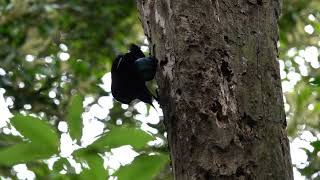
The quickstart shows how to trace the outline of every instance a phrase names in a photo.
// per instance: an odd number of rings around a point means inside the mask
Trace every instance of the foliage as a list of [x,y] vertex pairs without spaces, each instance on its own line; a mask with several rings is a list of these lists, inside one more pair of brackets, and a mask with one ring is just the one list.
[[[160,158],[157,168],[152,171],[151,177],[159,174],[168,162],[168,158],[164,160],[163,149],[159,155],[157,148],[148,146],[147,143],[155,139],[155,134],[151,135],[140,129],[141,123],[133,118],[139,113],[134,108],[123,109],[119,103],[115,102],[109,110],[108,116],[103,118],[93,117],[104,123],[104,133],[89,145],[84,145],[82,140],[84,131],[82,113],[101,105],[103,97],[108,97],[110,92],[104,90],[100,85],[105,74],[110,71],[112,60],[117,53],[125,51],[129,43],[143,41],[143,35],[138,19],[137,11],[133,0],[110,0],[106,1],[90,0],[79,1],[75,0],[66,1],[52,0],[0,0],[0,71],[5,72],[0,74],[0,88],[5,89],[5,98],[14,102],[10,109],[16,115],[11,119],[9,124],[1,129],[9,128],[18,131],[22,136],[14,136],[10,134],[0,134],[0,175],[7,177],[13,177],[17,176],[11,170],[12,164],[25,163],[29,170],[33,171],[37,179],[105,179],[110,176],[109,171],[110,167],[105,167],[104,159],[106,153],[117,147],[128,145],[143,157],[148,157],[149,153],[153,152],[154,163]],[[67,123],[68,133],[73,140],[76,147],[72,154],[67,157],[60,153],[63,146],[62,138],[66,133],[59,130],[59,126],[62,122]],[[81,164],[80,175],[70,162],[70,158]],[[48,168],[46,159],[56,159],[52,168]],[[94,99],[88,104],[83,107],[83,102],[87,99]],[[116,120],[121,120],[123,125],[119,127]],[[67,171],[65,175],[59,172]],[[135,166],[135,161],[130,165]],[[81,94],[85,94],[84,98]]]
[[[283,13],[279,23],[280,33],[280,63],[285,99],[285,104],[288,123],[288,134],[293,138],[300,138],[299,136],[305,131],[311,132],[315,138],[319,138],[320,122],[320,85],[319,81],[320,75],[319,67],[320,25],[320,2],[315,0],[306,0],[302,1],[298,0],[284,0],[283,5]],[[320,162],[318,150],[316,141],[309,144],[315,148],[311,153],[306,147],[304,149],[308,157],[307,162],[303,163],[305,165],[294,165],[301,173],[304,176],[311,179],[315,179],[320,178]],[[291,89],[285,90],[288,85]]]
[[303,175],[310,179],[313,178],[319,178],[318,173],[319,173],[320,165],[320,161],[319,157],[317,157],[319,152],[320,152],[320,140],[311,142],[312,148],[313,146],[313,151],[307,150],[309,149],[304,149],[308,156],[308,164],[304,167],[299,169],[302,175]]
[[[11,112],[15,114],[8,124],[0,128],[0,176],[17,178],[17,174],[12,171],[14,164],[23,163],[34,173],[37,179],[104,179],[111,176],[116,176],[120,179],[131,179],[136,176],[145,179],[171,179],[164,133],[161,123],[150,125],[159,131],[151,134],[141,130],[142,124],[138,117],[143,114],[132,105],[127,108],[117,102],[107,105],[105,101],[110,97],[110,89],[103,87],[103,80],[110,70],[112,61],[117,53],[126,51],[126,47],[133,42],[142,44],[143,36],[134,0],[110,0],[106,1],[92,0],[71,0],[67,1],[53,0],[0,0],[0,88],[5,90],[5,96]],[[303,131],[309,131],[319,138],[320,92],[319,54],[320,38],[320,0],[284,0],[280,25],[280,70],[282,77],[288,123],[288,133],[293,138],[298,138]],[[93,120],[102,122],[103,133],[99,135],[89,145],[83,142],[86,121],[85,114],[102,105],[109,106],[102,115],[94,115]],[[129,145],[138,154],[131,164],[125,165],[116,170],[110,167],[105,155],[124,145]],[[304,149],[308,157],[307,166],[297,167],[304,176],[311,178],[319,177],[319,139],[310,143],[314,150]],[[66,156],[60,153],[64,147],[62,139],[67,134],[73,139],[74,152]],[[149,146],[148,142],[156,139],[164,141],[158,146]],[[21,135],[6,133],[5,129],[17,130]],[[66,133],[58,127],[63,123],[67,124],[68,129]],[[77,170],[72,160],[80,164],[81,172]],[[47,159],[55,159],[51,168]]]
[[[140,176],[149,179],[156,176],[165,166],[169,160],[166,154],[162,154],[158,153],[153,155],[148,155],[147,150],[147,143],[155,138],[143,130],[132,127],[120,126],[122,127],[115,126],[100,136],[92,143],[88,146],[75,150],[71,155],[81,163],[82,170],[80,174],[76,174],[74,169],[67,158],[62,157],[58,150],[60,143],[54,126],[49,124],[47,120],[42,120],[38,118],[30,116],[24,116],[19,114],[11,118],[11,123],[14,128],[18,130],[25,139],[17,142],[15,145],[8,145],[0,150],[0,165],[8,166],[20,163],[39,162],[38,160],[47,159],[54,156],[60,158],[53,164],[53,170],[41,175],[37,174],[37,178],[43,178],[50,177],[54,179],[59,178],[94,179],[105,179],[109,176],[107,171],[104,167],[104,162],[102,157],[103,153],[108,152],[112,149],[125,145],[129,145],[136,151],[141,153],[130,165],[121,167],[115,174],[121,179],[131,179],[131,177],[141,174]],[[68,116],[75,119],[68,121],[70,136],[72,131],[72,126],[78,129],[82,129],[82,121],[80,116],[82,113],[82,97],[79,95],[74,95],[68,109]],[[80,130],[74,139],[79,140],[82,135]],[[64,170],[68,170],[67,174],[63,176],[58,173]],[[144,171],[149,168],[148,174]]]

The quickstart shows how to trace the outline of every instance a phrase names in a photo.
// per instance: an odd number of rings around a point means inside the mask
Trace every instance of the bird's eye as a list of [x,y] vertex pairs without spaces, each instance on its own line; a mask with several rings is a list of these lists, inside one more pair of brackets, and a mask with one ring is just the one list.
[[118,69],[121,62],[123,58],[124,57],[121,57],[117,65],[117,69]]

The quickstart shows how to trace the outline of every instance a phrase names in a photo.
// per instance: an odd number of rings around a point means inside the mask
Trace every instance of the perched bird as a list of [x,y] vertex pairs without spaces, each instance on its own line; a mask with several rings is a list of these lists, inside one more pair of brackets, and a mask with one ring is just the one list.
[[157,66],[157,61],[152,57],[143,57],[145,58],[140,58],[135,61],[135,65],[140,75],[144,80],[145,81],[149,81],[153,79],[155,75]]
[[145,57],[144,53],[141,50],[137,45],[133,44],[129,47],[129,52],[123,55],[118,55],[113,62],[111,70],[111,79],[112,77],[111,89],[113,97],[118,101],[125,104],[129,104],[132,100],[138,99],[153,106],[152,101],[154,99],[158,100],[148,89],[145,82],[153,79],[155,75],[157,66],[157,60],[152,57]]

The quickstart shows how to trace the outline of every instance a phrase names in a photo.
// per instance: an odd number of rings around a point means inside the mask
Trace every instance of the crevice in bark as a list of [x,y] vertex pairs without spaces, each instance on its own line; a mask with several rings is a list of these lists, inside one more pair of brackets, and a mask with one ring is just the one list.
[[168,58],[166,56],[165,59],[160,61],[160,67],[161,67],[165,66],[168,62]]
[[243,122],[249,126],[251,128],[255,128],[255,125],[256,127],[258,121],[256,120],[252,117],[246,113],[244,113],[242,117],[241,116],[242,122]]
[[182,93],[181,89],[177,89],[176,92],[177,95],[181,95]]
[[223,108],[222,107],[220,103],[216,100],[214,100],[210,109],[213,113],[215,113],[219,110]]
[[222,108],[220,108],[217,112],[216,116],[218,121],[221,123],[226,124],[228,124],[228,115],[224,115],[222,111]]
[[221,70],[223,75],[228,82],[230,82],[232,77],[232,72],[229,66],[228,62],[224,61],[223,61],[221,66]]
[[230,44],[234,42],[226,35],[224,35],[224,41],[228,44]]
[[199,166],[197,171],[200,173],[198,173],[198,177],[195,178],[198,180],[214,180],[214,177],[210,171],[205,169],[201,167],[200,168]]
[[257,0],[257,4],[260,6],[264,5],[263,4],[263,0]]
[[252,170],[252,166],[251,168],[250,165],[243,165],[245,166],[241,166],[237,168],[236,173],[236,177],[240,178],[238,179],[249,180],[255,180],[255,179],[252,174],[253,173],[249,171]]

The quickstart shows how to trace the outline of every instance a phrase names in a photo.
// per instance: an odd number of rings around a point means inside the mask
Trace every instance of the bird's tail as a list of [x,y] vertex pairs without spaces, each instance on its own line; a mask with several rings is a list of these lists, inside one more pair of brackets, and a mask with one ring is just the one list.
[[153,98],[154,99],[158,102],[159,102],[159,97],[157,97],[151,93],[147,87],[148,86],[144,86],[143,90],[139,96],[138,99],[150,105],[157,111],[155,107],[152,102]]

